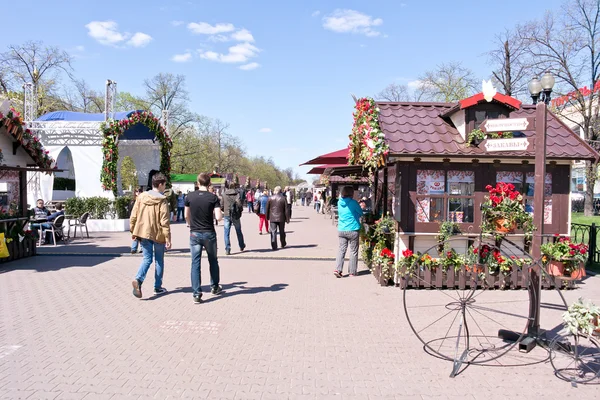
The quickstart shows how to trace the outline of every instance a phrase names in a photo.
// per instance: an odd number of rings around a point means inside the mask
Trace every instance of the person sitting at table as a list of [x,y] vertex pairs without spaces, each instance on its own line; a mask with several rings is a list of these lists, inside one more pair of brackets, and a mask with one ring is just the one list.
[[33,221],[30,225],[30,229],[34,232],[35,237],[38,237],[38,231],[40,228],[47,229],[51,228],[52,224],[48,222],[48,218],[51,214],[49,210],[44,206],[44,199],[37,199],[37,206],[33,208]]
[[48,222],[52,222],[53,221],[59,216],[65,215],[62,203],[57,203],[55,207],[56,209],[56,211],[48,216],[47,219]]

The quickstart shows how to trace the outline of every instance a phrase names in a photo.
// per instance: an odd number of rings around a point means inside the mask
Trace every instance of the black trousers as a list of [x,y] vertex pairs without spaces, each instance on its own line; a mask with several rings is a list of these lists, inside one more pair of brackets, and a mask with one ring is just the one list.
[[290,218],[291,220],[292,212],[292,204],[287,204],[287,210]]
[[270,221],[270,227],[271,241],[272,249],[275,250],[278,248],[277,241],[277,235],[279,230],[281,246],[285,247],[286,245],[285,222],[276,222]]

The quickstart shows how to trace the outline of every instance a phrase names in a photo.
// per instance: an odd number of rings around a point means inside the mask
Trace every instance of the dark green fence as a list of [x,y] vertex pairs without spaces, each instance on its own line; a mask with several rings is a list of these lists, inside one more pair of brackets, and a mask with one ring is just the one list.
[[599,233],[600,227],[594,223],[590,225],[573,223],[571,225],[571,239],[575,242],[588,244],[589,250],[588,265],[594,263],[600,263],[600,237]]

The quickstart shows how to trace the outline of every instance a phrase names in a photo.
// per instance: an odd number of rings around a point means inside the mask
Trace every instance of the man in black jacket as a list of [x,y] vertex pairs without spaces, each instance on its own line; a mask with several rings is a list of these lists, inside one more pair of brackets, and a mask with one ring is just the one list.
[[281,186],[276,186],[272,195],[267,202],[266,213],[266,219],[270,222],[271,244],[273,250],[277,250],[277,232],[280,231],[280,235],[281,247],[283,248],[287,245],[285,231],[285,222],[289,223],[289,216],[286,198],[281,193]]
[[235,227],[237,237],[240,250],[243,252],[245,248],[245,244],[240,221],[243,209],[242,203],[240,199],[238,190],[239,184],[233,183],[223,192],[223,204],[224,226],[224,230],[225,250],[227,255],[230,255],[231,251],[230,236],[231,224]]

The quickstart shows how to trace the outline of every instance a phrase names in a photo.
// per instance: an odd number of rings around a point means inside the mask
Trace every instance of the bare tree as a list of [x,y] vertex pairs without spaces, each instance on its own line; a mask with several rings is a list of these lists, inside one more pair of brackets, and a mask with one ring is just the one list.
[[38,109],[40,113],[54,110],[57,105],[61,103],[60,98],[56,94],[56,86],[63,72],[71,78],[72,68],[71,63],[73,58],[65,51],[53,46],[45,46],[41,41],[29,41],[21,45],[9,45],[8,50],[0,54],[0,64],[2,68],[0,74],[1,86],[5,89],[20,91],[23,83],[33,83],[38,90]]
[[522,97],[528,94],[527,85],[530,72],[532,68],[530,58],[527,51],[527,44],[519,30],[523,28],[516,27],[513,31],[509,30],[497,35],[494,44],[496,48],[487,53],[489,64],[495,68],[492,72],[492,78],[495,83],[499,85],[503,93],[509,96],[516,97]]
[[470,69],[463,67],[459,62],[452,62],[439,65],[435,70],[427,71],[419,78],[418,93],[419,98],[430,101],[451,102],[460,100],[475,94],[480,84],[480,80],[475,78],[473,73]]
[[392,83],[387,86],[380,92],[375,95],[375,100],[395,102],[409,101],[410,97],[408,89],[406,85],[399,84],[395,83]]
[[[599,105],[600,91],[594,90],[599,80],[600,64],[600,0],[571,0],[565,3],[559,17],[549,11],[541,21],[532,21],[521,28],[523,38],[527,44],[527,50],[531,58],[535,60],[538,74],[549,69],[557,78],[557,87],[554,91],[560,94],[575,92],[578,96],[571,96],[567,107],[556,109],[558,113],[573,126],[577,126],[583,132],[584,138],[592,143],[598,143],[600,132],[597,122],[600,110]],[[586,216],[592,215],[593,190],[597,175],[597,165],[587,160],[586,171],[587,189],[584,212]],[[583,94],[579,89],[583,87],[589,88]]]
[[102,94],[90,88],[88,84],[82,79],[73,81],[73,90],[67,91],[64,96],[66,102],[70,104],[72,109],[88,113],[99,113],[104,111],[104,106],[105,100]]
[[170,133],[172,138],[176,137],[182,133],[191,124],[198,122],[203,118],[195,113],[189,111],[187,104],[189,101],[189,94],[185,86],[185,75],[174,75],[170,73],[160,73],[149,79],[145,79],[144,84],[146,91],[146,96],[145,100],[153,112],[158,115],[164,110],[169,110],[169,115]]

